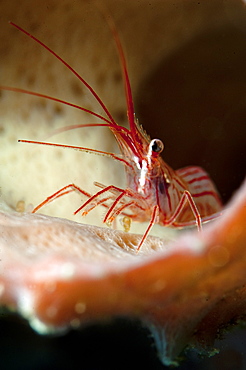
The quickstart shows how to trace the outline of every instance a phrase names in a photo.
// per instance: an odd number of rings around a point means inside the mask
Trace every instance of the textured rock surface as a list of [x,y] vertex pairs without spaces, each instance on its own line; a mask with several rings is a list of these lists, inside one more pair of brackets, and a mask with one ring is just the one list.
[[220,330],[239,320],[244,320],[246,307],[245,272],[246,257],[245,248],[246,186],[244,185],[221,218],[205,229],[201,236],[195,232],[185,234],[172,243],[150,236],[138,255],[134,250],[140,237],[136,236],[40,215],[16,214],[1,214],[1,271],[0,280],[1,294],[0,299],[1,303],[15,309],[27,318],[35,329],[41,333],[57,331],[80,326],[89,322],[115,316],[122,316],[138,317],[147,322],[155,336],[160,356],[165,364],[172,363],[183,347],[189,344],[204,350],[209,350]]

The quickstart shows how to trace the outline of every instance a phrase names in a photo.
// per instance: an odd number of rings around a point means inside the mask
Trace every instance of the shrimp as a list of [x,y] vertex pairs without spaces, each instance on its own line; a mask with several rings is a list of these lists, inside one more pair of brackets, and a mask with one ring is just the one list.
[[68,105],[86,112],[101,119],[102,123],[81,124],[65,127],[59,130],[61,132],[78,128],[103,126],[108,127],[116,138],[121,154],[115,154],[89,148],[37,141],[23,140],[17,140],[20,142],[67,148],[111,157],[124,165],[127,185],[124,189],[113,185],[105,185],[95,182],[94,184],[100,189],[95,194],[91,195],[73,183],[68,184],[51,195],[33,209],[33,214],[49,203],[73,191],[80,193],[88,198],[73,214],[81,213],[83,217],[100,205],[107,209],[103,222],[110,225],[119,215],[123,215],[123,223],[126,231],[130,228],[130,220],[149,223],[136,249],[139,252],[153,225],[157,223],[163,226],[181,228],[196,225],[198,230],[202,230],[202,223],[215,218],[221,210],[222,204],[216,188],[209,176],[201,167],[191,166],[176,170],[167,165],[161,156],[164,146],[160,139],[151,139],[144,130],[135,117],[132,93],[124,51],[113,20],[109,18],[108,22],[115,41],[122,70],[122,75],[124,83],[129,128],[122,127],[116,122],[101,99],[92,87],[65,61],[45,44],[14,23],[9,23],[38,43],[62,63],[84,84],[99,103],[105,113],[105,117],[83,107],[46,95],[18,88],[2,86],[1,89],[28,94],[44,98]]

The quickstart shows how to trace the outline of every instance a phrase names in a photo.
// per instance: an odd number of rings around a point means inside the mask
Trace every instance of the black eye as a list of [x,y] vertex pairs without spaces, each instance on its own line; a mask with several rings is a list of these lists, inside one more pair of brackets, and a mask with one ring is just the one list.
[[163,151],[164,147],[164,145],[162,141],[158,139],[153,139],[152,141],[151,139],[150,145],[151,151],[155,152],[156,153],[161,153]]

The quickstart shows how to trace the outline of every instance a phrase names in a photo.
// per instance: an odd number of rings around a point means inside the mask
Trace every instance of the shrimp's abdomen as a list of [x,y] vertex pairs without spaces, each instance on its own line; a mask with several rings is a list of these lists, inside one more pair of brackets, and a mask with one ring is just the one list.
[[[203,168],[194,166],[189,166],[175,171],[178,176],[187,184],[187,189],[190,193],[195,203],[199,213],[202,219],[208,217],[221,211],[222,203],[218,194],[216,187],[207,173]],[[193,221],[194,219],[194,215],[188,203],[184,209],[182,213],[176,221],[178,224]]]

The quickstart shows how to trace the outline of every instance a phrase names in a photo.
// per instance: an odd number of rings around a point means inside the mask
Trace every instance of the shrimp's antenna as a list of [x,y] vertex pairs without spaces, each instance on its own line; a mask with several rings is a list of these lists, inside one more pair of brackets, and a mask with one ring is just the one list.
[[22,28],[11,21],[9,23],[23,33],[32,39],[39,44],[48,51],[63,64],[84,84],[92,94],[98,102],[108,117],[112,126],[118,126],[116,122],[103,102],[99,96],[95,91],[72,67],[62,58],[45,44],[34,36]]
[[62,127],[57,129],[54,129],[50,134],[45,137],[45,139],[47,139],[55,135],[68,131],[80,128],[97,127],[108,127],[116,132],[125,132],[126,135],[128,133],[128,129],[124,127],[118,126],[117,127],[112,129],[112,125],[111,127],[110,123],[89,123],[87,124],[78,124],[67,126]]
[[[104,124],[104,125],[110,127],[110,128],[115,127],[112,123],[112,122],[101,115],[94,112],[90,110],[80,106],[51,96],[44,94],[31,91],[24,89],[14,87],[4,86],[0,86],[0,89],[7,91],[10,91],[39,97],[53,101],[66,105],[70,106],[70,107],[78,109],[90,114],[108,123]],[[116,127],[118,127],[117,123]]]
[[124,82],[126,100],[127,108],[127,114],[129,122],[130,128],[130,130],[133,134],[136,133],[135,119],[134,114],[134,107],[131,87],[130,82],[126,60],[121,41],[115,25],[114,21],[111,16],[104,8],[101,3],[97,2],[96,3],[96,4],[102,14],[108,25],[114,38],[115,43],[122,71],[122,74]]
[[18,142],[32,144],[39,145],[43,145],[56,147],[67,148],[92,154],[113,158],[113,159],[121,162],[129,167],[133,169],[132,164],[131,166],[130,162],[123,158],[123,155],[108,152],[102,151],[95,149],[88,148],[63,144],[52,143],[48,142],[43,142],[31,140],[27,140],[19,139]]

